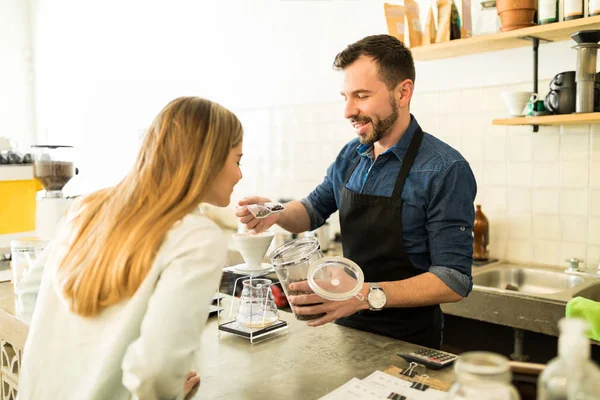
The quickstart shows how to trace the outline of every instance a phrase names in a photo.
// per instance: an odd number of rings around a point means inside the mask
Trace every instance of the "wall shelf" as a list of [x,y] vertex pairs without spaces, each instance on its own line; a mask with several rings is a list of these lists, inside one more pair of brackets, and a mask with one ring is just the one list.
[[34,178],[33,165],[0,165],[0,181],[10,181],[33,180]]
[[530,41],[525,39],[537,38],[541,41],[560,41],[571,40],[570,35],[574,32],[581,30],[600,29],[600,16],[595,16],[580,19],[526,28],[463,39],[411,48],[414,59],[420,61],[440,59],[487,52],[520,47],[530,46]]
[[520,125],[536,125],[540,126],[547,125],[564,125],[583,124],[600,123],[600,112],[596,112],[592,113],[570,114],[541,116],[537,117],[519,117],[493,120],[493,125],[517,126]]

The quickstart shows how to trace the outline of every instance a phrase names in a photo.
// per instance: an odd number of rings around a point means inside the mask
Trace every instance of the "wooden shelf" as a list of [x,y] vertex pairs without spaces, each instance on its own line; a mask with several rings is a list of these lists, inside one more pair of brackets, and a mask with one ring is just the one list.
[[564,125],[583,124],[600,123],[600,112],[596,112],[592,113],[570,114],[531,117],[519,117],[503,119],[497,119],[493,120],[493,125],[517,126],[520,125]]
[[414,59],[420,61],[440,59],[487,52],[527,46],[531,46],[531,42],[525,39],[530,37],[553,42],[571,40],[570,35],[580,30],[600,29],[600,16],[595,16],[580,19],[526,28],[463,39],[459,39],[446,42],[411,48]]

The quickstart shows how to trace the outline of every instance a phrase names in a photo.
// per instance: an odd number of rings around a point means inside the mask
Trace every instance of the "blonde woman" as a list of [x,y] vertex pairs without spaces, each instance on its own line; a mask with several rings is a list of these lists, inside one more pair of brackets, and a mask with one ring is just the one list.
[[191,370],[193,361],[208,314],[208,306],[219,284],[226,255],[226,240],[221,230],[198,209],[201,202],[223,207],[228,205],[234,187],[242,176],[239,165],[242,154],[242,126],[236,116],[222,106],[201,98],[187,97],[173,100],[156,117],[145,138],[133,169],[119,184],[84,197],[71,208],[63,228],[19,286],[20,296],[35,307],[25,348],[19,383],[19,399],[112,399],[181,399],[191,397],[201,379]]

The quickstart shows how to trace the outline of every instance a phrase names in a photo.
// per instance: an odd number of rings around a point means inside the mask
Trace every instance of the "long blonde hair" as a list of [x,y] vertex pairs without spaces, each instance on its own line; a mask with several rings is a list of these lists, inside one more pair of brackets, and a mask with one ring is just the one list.
[[242,140],[242,126],[237,117],[224,107],[205,99],[194,97],[183,97],[171,101],[155,118],[144,139],[135,164],[126,177],[116,186],[101,190],[83,198],[71,212],[72,218],[67,227],[72,234],[68,249],[58,268],[58,281],[63,294],[70,300],[72,311],[82,316],[95,316],[103,309],[133,295],[144,280],[167,233],[176,222],[198,207],[205,197],[212,180],[223,168],[231,148],[236,147]]

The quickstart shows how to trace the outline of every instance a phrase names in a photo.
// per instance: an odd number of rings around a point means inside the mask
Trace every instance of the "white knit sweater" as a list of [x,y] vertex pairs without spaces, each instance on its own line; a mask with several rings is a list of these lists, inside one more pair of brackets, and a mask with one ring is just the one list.
[[147,276],[133,297],[106,309],[94,318],[83,318],[69,311],[66,300],[61,294],[56,281],[57,259],[66,247],[59,242],[50,244],[18,286],[18,296],[25,319],[35,307],[25,348],[19,383],[19,399],[101,400],[142,399],[183,399],[184,375],[192,368],[195,352],[199,350],[201,333],[208,316],[209,304],[219,284],[226,257],[226,239],[216,224],[198,210],[185,217],[170,230]]

